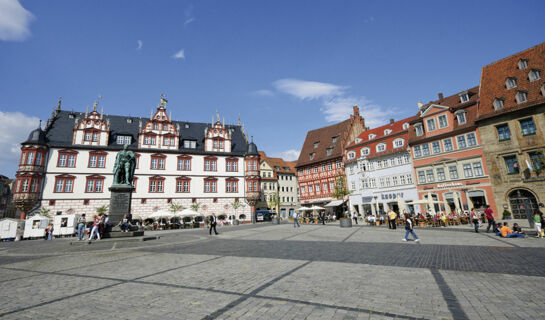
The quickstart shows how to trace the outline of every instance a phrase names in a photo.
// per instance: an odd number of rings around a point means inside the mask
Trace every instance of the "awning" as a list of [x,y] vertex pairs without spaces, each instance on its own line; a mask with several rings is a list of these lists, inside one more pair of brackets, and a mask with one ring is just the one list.
[[485,195],[484,191],[480,190],[473,190],[468,192],[470,198],[471,197],[484,197]]
[[347,201],[346,200],[341,200],[343,199],[339,200],[336,200],[332,201],[329,203],[324,206],[326,207],[336,207],[343,204],[343,203]]

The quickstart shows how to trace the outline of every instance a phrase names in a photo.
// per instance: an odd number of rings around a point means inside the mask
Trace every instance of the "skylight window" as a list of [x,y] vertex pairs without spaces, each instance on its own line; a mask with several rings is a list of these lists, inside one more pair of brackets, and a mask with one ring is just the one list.
[[527,68],[528,67],[527,63],[528,61],[524,59],[520,59],[522,60],[519,60],[518,64],[518,68],[519,70],[523,70]]
[[369,140],[371,140],[375,138],[377,136],[374,134],[370,134],[369,136]]
[[466,92],[459,94],[461,103],[465,103],[465,102],[469,101],[469,94]]
[[532,82],[540,79],[540,74],[539,70],[534,69],[530,71],[528,75],[530,81]]
[[384,135],[388,135],[393,131],[391,129],[388,129],[384,130]]
[[522,91],[518,91],[516,95],[516,100],[518,104],[520,104],[526,102],[527,102],[527,92]]

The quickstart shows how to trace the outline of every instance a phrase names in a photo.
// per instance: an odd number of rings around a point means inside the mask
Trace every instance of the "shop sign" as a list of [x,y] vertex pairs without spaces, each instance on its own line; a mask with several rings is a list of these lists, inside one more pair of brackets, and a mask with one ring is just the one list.
[[438,188],[445,188],[458,187],[463,186],[463,183],[457,182],[453,182],[449,183],[445,183],[439,184],[435,187]]
[[387,193],[382,193],[381,196],[381,200],[394,200],[398,198],[403,198],[403,193],[391,193],[385,194]]
[[364,203],[368,203],[372,202],[373,198],[374,197],[362,197],[362,202]]

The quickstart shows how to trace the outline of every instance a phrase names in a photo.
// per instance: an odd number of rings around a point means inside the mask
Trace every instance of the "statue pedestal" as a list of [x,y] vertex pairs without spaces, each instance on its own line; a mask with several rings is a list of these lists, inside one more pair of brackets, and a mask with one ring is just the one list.
[[111,193],[110,203],[109,210],[109,223],[113,226],[117,226],[122,219],[125,214],[131,219],[131,204],[132,194],[134,187],[130,185],[113,185],[108,189]]

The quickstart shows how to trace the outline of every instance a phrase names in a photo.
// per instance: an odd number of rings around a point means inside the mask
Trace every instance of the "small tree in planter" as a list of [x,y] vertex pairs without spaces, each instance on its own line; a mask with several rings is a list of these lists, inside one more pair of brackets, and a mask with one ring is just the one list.
[[238,200],[240,199],[235,199],[235,200],[231,205],[234,210],[234,213],[235,217],[233,221],[234,226],[239,224],[236,213],[238,208],[240,208],[244,206],[245,205]]
[[511,212],[509,210],[505,209],[503,212],[503,218],[504,220],[511,219]]
[[[341,171],[335,183],[334,192],[332,193],[332,197],[339,200],[343,199],[350,194],[350,191],[347,189],[346,184],[345,178]],[[351,226],[351,222],[350,218],[345,215],[347,211],[344,204],[343,203],[342,211],[343,209],[342,216],[340,219],[341,221],[340,222],[341,226],[345,226],[347,227]]]
[[96,210],[97,214],[102,215],[106,214],[108,211],[108,205],[103,205],[103,206],[96,208]]
[[39,211],[35,213],[38,215],[43,216],[47,218],[51,218],[51,210],[47,208],[43,207],[41,207]]
[[173,202],[171,202],[169,207],[169,211],[174,215],[184,207],[181,204]]
[[[193,202],[195,203],[192,203],[190,207],[192,211],[199,212],[200,206],[201,208],[201,203],[197,202]],[[196,227],[195,222],[194,223],[194,227]]]

